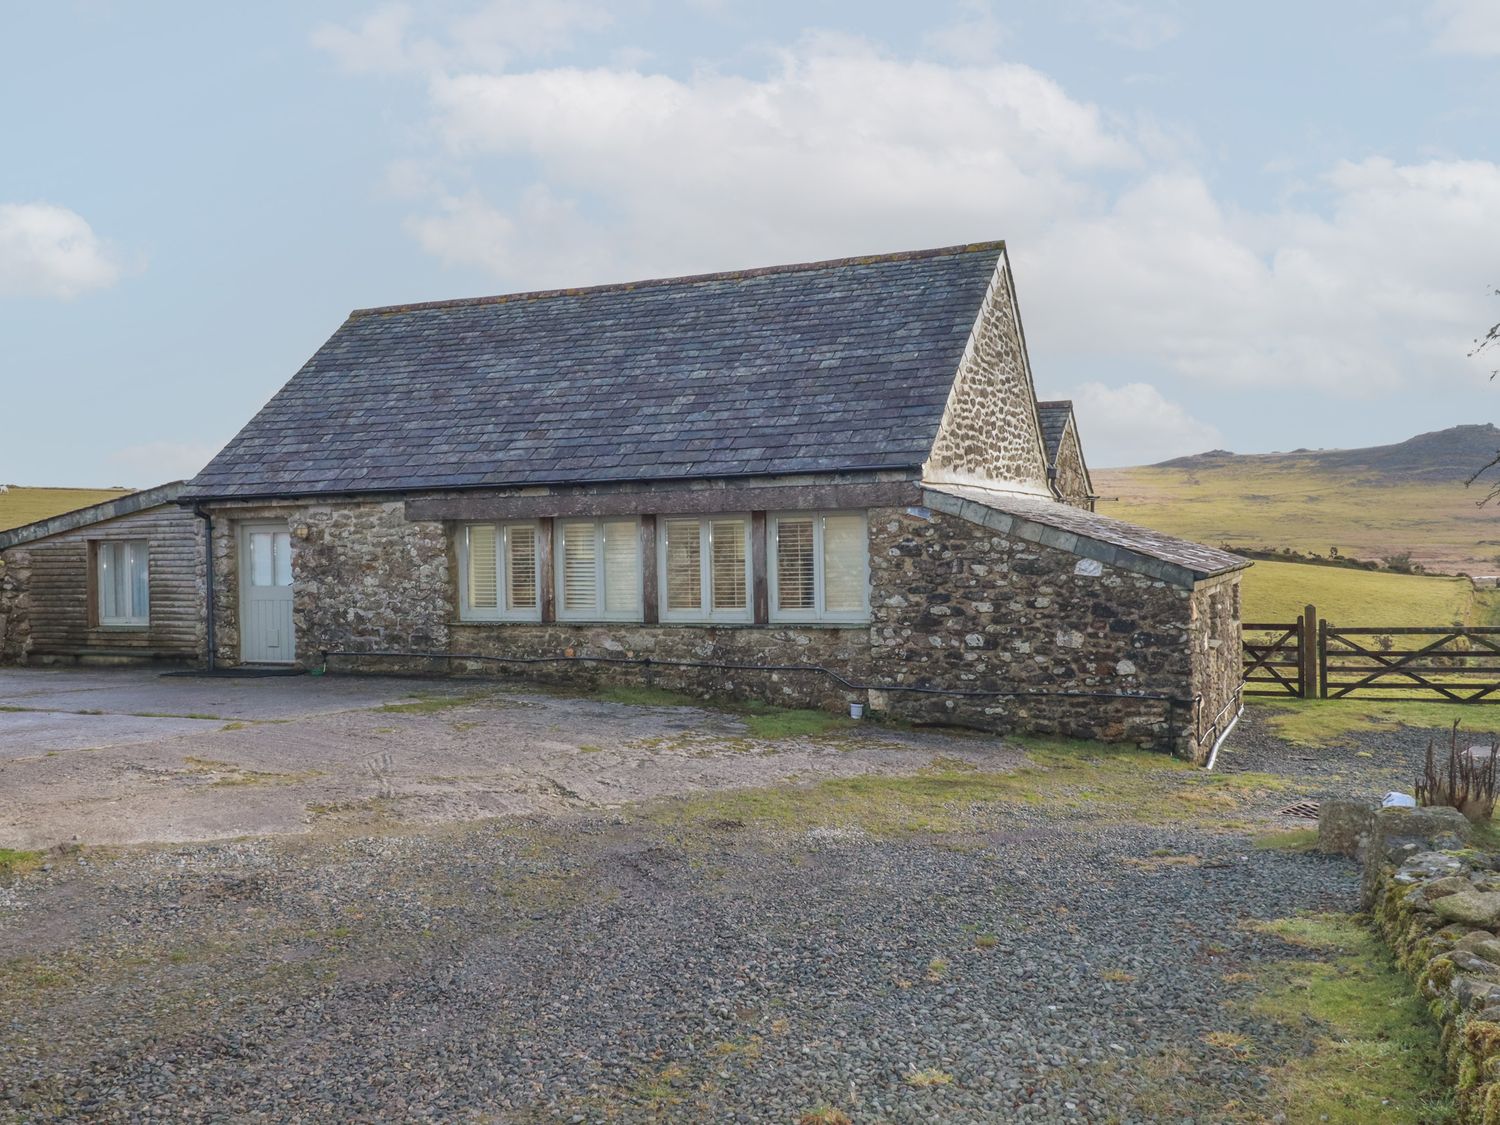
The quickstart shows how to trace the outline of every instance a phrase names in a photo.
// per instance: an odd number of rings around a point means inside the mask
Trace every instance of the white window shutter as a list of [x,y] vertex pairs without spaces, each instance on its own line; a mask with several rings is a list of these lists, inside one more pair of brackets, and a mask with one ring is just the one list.
[[776,522],[775,559],[776,569],[777,609],[783,611],[797,611],[810,612],[815,609],[815,566],[813,517],[779,517]]
[[642,579],[640,561],[640,534],[638,524],[633,520],[612,520],[602,523],[605,605],[600,608],[612,615],[635,615],[640,613]]
[[471,525],[467,530],[467,591],[469,607],[476,610],[495,610],[498,606],[498,573],[497,528],[492,525]]
[[507,528],[506,536],[507,544],[506,562],[507,568],[508,610],[535,610],[538,606],[537,561],[536,528],[529,525],[513,525]]
[[665,564],[666,608],[670,611],[698,611],[702,609],[700,521],[696,519],[668,519],[663,521],[663,533],[665,537]]
[[711,520],[710,524],[713,608],[717,610],[743,610],[747,605],[746,523],[742,520]]
[[587,614],[598,610],[597,562],[595,528],[592,522],[564,523],[562,531],[563,566],[562,571],[562,605],[566,612],[577,614]]
[[865,608],[867,539],[865,519],[861,514],[832,514],[823,517],[824,610],[830,613],[850,614],[862,612]]

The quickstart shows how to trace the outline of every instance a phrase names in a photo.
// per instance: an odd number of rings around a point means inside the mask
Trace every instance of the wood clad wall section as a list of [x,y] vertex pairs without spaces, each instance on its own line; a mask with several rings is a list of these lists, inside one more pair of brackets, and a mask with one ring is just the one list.
[[[16,548],[30,552],[29,609],[32,652],[39,654],[142,650],[161,655],[200,656],[204,641],[204,560],[201,522],[188,510],[167,504]],[[93,625],[92,591],[90,555],[95,541],[140,539],[148,541],[150,621],[146,628],[104,628]]]

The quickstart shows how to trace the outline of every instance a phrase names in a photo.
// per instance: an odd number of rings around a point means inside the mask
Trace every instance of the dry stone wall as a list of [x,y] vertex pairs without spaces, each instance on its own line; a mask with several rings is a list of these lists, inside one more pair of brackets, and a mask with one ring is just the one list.
[[1038,428],[1033,388],[1013,304],[1008,270],[1002,267],[995,275],[972,337],[964,353],[924,476],[931,480],[981,480],[1001,483],[1041,495],[1049,495],[1046,457]]
[[1376,809],[1355,802],[1325,802],[1319,824],[1320,849],[1363,859],[1365,903],[1401,968],[1410,976],[1442,1030],[1441,1041],[1446,1078],[1453,1090],[1457,1125],[1500,1125],[1500,855],[1469,847],[1473,830],[1464,816],[1452,808]]

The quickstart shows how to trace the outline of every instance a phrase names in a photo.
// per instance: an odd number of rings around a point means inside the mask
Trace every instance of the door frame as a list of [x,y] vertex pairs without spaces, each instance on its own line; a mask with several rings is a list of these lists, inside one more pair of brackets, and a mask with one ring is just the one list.
[[[268,531],[290,534],[289,523],[283,520],[263,519],[237,522],[235,531],[236,567],[238,578],[239,634],[239,655],[241,664],[270,665],[295,665],[297,661],[297,641],[294,621],[288,631],[288,637],[291,656],[285,660],[249,660],[246,655],[249,614],[247,610],[250,581],[249,552],[249,534]],[[294,600],[296,583],[294,575],[291,585],[287,587]]]

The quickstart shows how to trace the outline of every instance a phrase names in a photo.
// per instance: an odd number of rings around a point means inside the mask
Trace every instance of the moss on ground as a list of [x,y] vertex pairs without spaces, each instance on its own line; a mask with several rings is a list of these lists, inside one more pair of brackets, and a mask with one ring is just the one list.
[[0,847],[0,876],[24,874],[35,869],[41,865],[43,858],[40,852]]
[[1315,955],[1275,964],[1261,973],[1262,990],[1248,1005],[1255,1014],[1274,1020],[1292,1032],[1310,1035],[1302,1051],[1269,1071],[1273,1096],[1291,1125],[1306,1122],[1358,1125],[1377,1121],[1391,1125],[1430,1125],[1451,1120],[1451,1106],[1437,1093],[1442,1088],[1439,1036],[1417,994],[1361,916],[1322,913],[1285,919],[1257,926]]
[[1500,708],[1433,702],[1394,700],[1341,699],[1337,700],[1248,700],[1248,704],[1259,712],[1276,735],[1294,744],[1316,747],[1330,746],[1352,733],[1395,730],[1401,727],[1447,729],[1457,721],[1462,732],[1486,737],[1500,736]]

